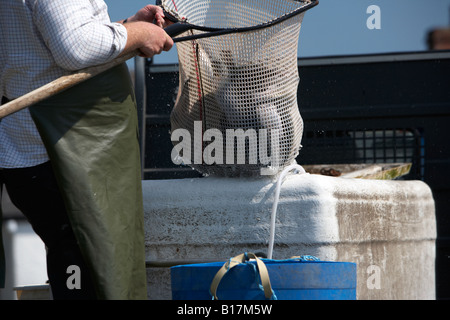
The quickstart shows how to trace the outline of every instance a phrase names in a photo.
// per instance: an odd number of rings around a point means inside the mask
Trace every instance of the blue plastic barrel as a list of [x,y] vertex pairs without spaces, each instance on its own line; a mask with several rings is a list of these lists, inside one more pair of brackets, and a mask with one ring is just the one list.
[[[275,300],[356,300],[356,264],[347,262],[307,261],[277,260],[262,259],[267,268]],[[171,268],[172,300],[211,300],[210,288],[211,282],[218,271],[224,264],[224,262],[196,264],[176,266]],[[220,300],[255,300],[261,297],[260,279],[254,278],[259,276],[255,269],[255,261],[251,261],[237,265],[228,271],[220,283],[216,294]]]

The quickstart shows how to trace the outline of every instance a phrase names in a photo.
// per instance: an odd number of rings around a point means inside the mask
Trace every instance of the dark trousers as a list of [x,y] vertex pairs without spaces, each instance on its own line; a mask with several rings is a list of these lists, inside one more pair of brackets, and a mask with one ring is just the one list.
[[[4,184],[12,202],[26,217],[36,233],[43,241],[47,248],[47,271],[54,300],[69,299],[95,299],[95,293],[91,278],[72,230],[67,214],[50,162],[35,167],[14,169],[0,169],[0,187]],[[81,283],[81,288],[73,288],[76,280],[70,276],[76,276],[76,272],[68,267],[75,266],[79,268],[79,279]]]

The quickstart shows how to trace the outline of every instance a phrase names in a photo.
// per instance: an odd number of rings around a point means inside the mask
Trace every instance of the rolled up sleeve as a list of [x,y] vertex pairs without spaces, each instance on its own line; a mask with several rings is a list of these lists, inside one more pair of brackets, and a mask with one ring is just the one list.
[[95,5],[89,0],[70,1],[64,0],[37,0],[33,9],[33,17],[37,28],[55,61],[61,68],[72,71],[108,62],[114,59],[124,50],[127,40],[127,29],[121,24],[111,22],[107,13],[107,8],[103,1],[94,1]]

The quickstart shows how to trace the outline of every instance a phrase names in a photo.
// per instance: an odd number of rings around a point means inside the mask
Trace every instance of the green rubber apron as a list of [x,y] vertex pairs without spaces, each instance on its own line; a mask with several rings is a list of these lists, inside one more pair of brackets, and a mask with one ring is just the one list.
[[127,67],[123,64],[42,102],[30,107],[30,111],[47,149],[61,190],[63,194],[71,223],[82,252],[91,268],[99,299],[147,299],[146,278],[141,173],[137,114],[133,91]]

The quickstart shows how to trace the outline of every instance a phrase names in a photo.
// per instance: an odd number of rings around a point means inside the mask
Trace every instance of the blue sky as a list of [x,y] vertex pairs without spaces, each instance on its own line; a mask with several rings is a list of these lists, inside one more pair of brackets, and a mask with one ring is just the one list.
[[[450,26],[450,0],[319,0],[319,5],[305,13],[299,40],[299,57],[311,57],[337,55],[416,51],[426,50],[426,36],[428,31],[434,28]],[[154,0],[104,0],[108,4],[111,20],[119,20],[132,15],[139,9],[147,4],[155,4]],[[371,15],[366,12],[369,5],[377,5],[380,9],[380,23],[381,29],[369,29],[366,23]],[[169,51],[155,57],[155,63],[177,63],[176,49]]]

